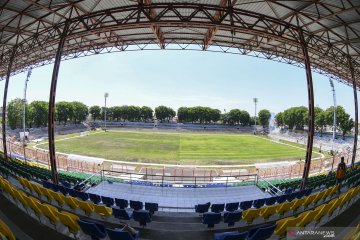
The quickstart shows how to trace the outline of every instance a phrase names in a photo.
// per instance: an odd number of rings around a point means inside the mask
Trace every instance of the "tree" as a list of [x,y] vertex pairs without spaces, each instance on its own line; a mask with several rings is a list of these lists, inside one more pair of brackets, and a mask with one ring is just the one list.
[[88,115],[88,107],[84,104],[80,102],[74,101],[75,102],[71,102],[72,107],[73,111],[73,119],[72,119],[75,124],[80,123],[83,121],[85,121]]
[[74,113],[72,104],[64,101],[56,103],[56,119],[59,123],[63,122],[65,126],[69,120],[73,119],[73,113]]
[[284,125],[284,117],[283,112],[279,112],[275,117],[276,122],[278,127],[283,127]]
[[35,127],[38,127],[47,126],[48,120],[48,103],[44,101],[34,101],[29,104],[29,111],[28,118]]
[[243,110],[242,112],[241,110],[240,121],[240,122],[242,126],[245,126],[249,125],[250,121],[250,115],[247,111]]
[[95,105],[96,106],[92,106],[89,108],[89,112],[93,121],[99,120],[101,116],[101,109],[100,107]]
[[286,125],[292,130],[295,126],[295,129],[299,130],[303,130],[307,122],[308,110],[306,107],[302,106],[298,107],[294,107],[287,109],[283,112],[283,120]]
[[237,109],[233,109],[229,111],[229,124],[231,125],[240,124],[241,114],[242,114],[241,110]]
[[12,130],[13,129],[20,128],[22,125],[22,99],[18,98],[15,99],[11,101],[10,101],[7,107],[7,116],[8,124]]
[[[341,106],[337,106],[336,109],[336,123],[337,121],[336,128],[343,132],[342,133],[343,139],[345,139],[345,135],[354,127],[353,119],[351,119],[349,114],[346,113],[344,108]],[[326,122],[327,124],[332,126],[333,124],[333,115],[334,107],[332,106],[327,109],[326,108],[325,114]]]
[[140,109],[141,114],[140,114],[143,121],[146,122],[148,120],[152,120],[153,116],[153,111],[150,107],[146,106],[141,107],[141,111]]
[[270,111],[266,109],[262,109],[264,110],[260,110],[258,114],[260,126],[261,124],[263,127],[264,128],[269,126],[269,122],[271,115]]
[[160,120],[161,122],[165,120],[167,120],[169,122],[171,118],[175,117],[176,114],[174,110],[171,108],[162,105],[155,108],[155,112],[156,118]]
[[323,135],[323,130],[326,125],[326,116],[324,110],[318,107],[315,107],[314,110],[315,115],[315,119],[314,124],[315,122],[315,128],[319,131],[321,136]]
[[180,107],[177,112],[178,122],[187,122],[191,120],[189,120],[190,116],[190,111],[188,107]]

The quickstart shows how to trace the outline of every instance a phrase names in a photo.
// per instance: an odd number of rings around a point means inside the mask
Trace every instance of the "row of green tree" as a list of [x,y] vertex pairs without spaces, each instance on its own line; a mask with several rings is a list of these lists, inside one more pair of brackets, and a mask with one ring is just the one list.
[[[75,101],[73,102],[60,102],[56,103],[56,113],[55,118],[58,123],[62,123],[66,124],[67,122],[80,123],[86,119],[88,115],[88,107],[84,104],[80,102]],[[26,104],[26,127],[40,127],[47,126],[48,118],[48,102],[42,101],[34,101],[29,104]],[[11,129],[20,128],[22,127],[22,122],[23,104],[22,99],[17,98],[8,103],[7,109],[7,117],[8,123]]]
[[[303,106],[298,107],[293,107],[285,110],[285,111],[278,113],[275,117],[278,126],[282,127],[286,126],[290,129],[303,130],[307,124],[308,116],[308,109]],[[322,136],[325,126],[333,126],[334,109],[333,105],[325,110],[315,106],[315,122],[314,120],[316,130],[318,130]],[[341,131],[344,139],[347,133],[349,133],[354,126],[354,121],[342,106],[336,106],[336,130]]]

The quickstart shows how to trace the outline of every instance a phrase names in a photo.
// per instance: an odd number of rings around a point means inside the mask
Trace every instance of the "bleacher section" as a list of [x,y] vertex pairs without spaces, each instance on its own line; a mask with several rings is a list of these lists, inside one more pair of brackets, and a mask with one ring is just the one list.
[[[293,189],[286,194],[280,196],[244,202],[217,204],[206,203],[195,205],[193,214],[189,213],[183,214],[157,212],[158,208],[157,203],[146,203],[125,199],[114,199],[107,196],[97,196],[74,190],[71,186],[58,185],[42,180],[42,186],[38,183],[39,179],[26,172],[29,179],[21,177],[25,173],[20,169],[8,169],[1,164],[0,172],[4,177],[0,177],[0,187],[4,196],[36,220],[62,234],[80,239],[87,239],[89,235],[95,238],[103,238],[107,236],[111,239],[117,239],[121,236],[126,235],[126,239],[136,239],[140,237],[155,239],[176,239],[180,236],[194,237],[200,239],[208,239],[213,233],[215,239],[223,239],[224,235],[240,235],[248,239],[266,239],[270,237],[284,237],[288,226],[307,226],[315,229],[333,219],[359,199],[360,184],[359,177],[359,165],[349,171],[340,195],[337,194],[338,186],[324,183],[315,189],[297,190],[297,185],[287,187],[286,190]],[[132,229],[120,230],[116,228],[125,224],[135,227],[138,231],[132,231]],[[324,176],[320,175],[313,179],[320,181]],[[325,177],[332,176],[332,172]]]

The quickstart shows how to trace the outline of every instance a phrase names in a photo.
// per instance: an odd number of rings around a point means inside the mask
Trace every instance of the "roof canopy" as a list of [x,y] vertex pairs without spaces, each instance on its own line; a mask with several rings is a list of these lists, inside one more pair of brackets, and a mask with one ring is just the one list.
[[[352,66],[357,80],[360,74],[360,0],[283,1],[279,0],[210,0],[177,1],[157,0],[53,0],[5,0],[0,7],[0,77],[5,77],[11,53],[15,49],[15,59],[12,69],[12,75],[28,68],[50,63],[54,58],[61,35],[66,36],[62,59],[72,58],[113,51],[152,49],[188,49],[218,51],[252,55],[303,66],[302,44],[306,44],[313,69],[324,74],[328,74],[342,81],[352,83],[350,71]],[[360,86],[360,79],[356,85]]]

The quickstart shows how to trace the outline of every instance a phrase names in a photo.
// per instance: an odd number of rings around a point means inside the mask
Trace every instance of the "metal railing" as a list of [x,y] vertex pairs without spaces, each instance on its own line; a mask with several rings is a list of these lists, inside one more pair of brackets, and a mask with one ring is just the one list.
[[172,175],[168,176],[161,174],[156,174],[136,173],[120,171],[108,170],[101,170],[102,174],[102,180],[119,181],[128,183],[133,184],[146,185],[150,185],[164,187],[168,186],[175,187],[191,187],[195,188],[204,187],[212,187],[220,186],[224,187],[246,185],[255,185],[258,181],[258,175],[256,174],[233,175],[229,176],[195,176],[197,175],[189,176],[183,176],[185,175],[176,176]]
[[282,191],[274,185],[265,179],[258,175],[258,177],[257,186],[265,191],[269,192],[272,195],[279,196],[283,194],[283,191]]

